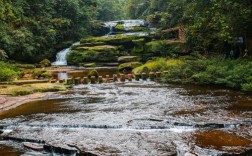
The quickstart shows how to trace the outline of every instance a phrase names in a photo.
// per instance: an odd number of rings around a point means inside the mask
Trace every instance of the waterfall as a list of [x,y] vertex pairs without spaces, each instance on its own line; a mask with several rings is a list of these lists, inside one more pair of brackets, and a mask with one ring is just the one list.
[[117,21],[113,21],[104,23],[106,25],[104,26],[110,29],[108,30],[110,30],[108,34],[104,35],[106,36],[110,36],[109,35],[113,34],[113,30],[116,25],[117,25]]
[[113,34],[113,33],[114,26],[115,28],[117,24],[122,24],[127,31],[134,29],[134,26],[147,26],[146,21],[144,20],[123,20],[119,21],[112,21],[103,23],[105,24],[105,27],[109,28],[110,32],[104,36],[108,36],[112,34]]
[[73,46],[80,44],[80,42],[77,42],[75,43],[70,47],[60,51],[60,52],[57,53],[56,57],[56,61],[52,63],[52,65],[57,66],[66,66],[67,64],[67,56],[70,52]]

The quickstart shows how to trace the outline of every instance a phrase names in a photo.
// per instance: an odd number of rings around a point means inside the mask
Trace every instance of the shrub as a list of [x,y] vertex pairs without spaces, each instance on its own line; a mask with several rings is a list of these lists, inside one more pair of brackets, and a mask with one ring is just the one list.
[[47,59],[45,59],[43,60],[38,64],[42,67],[50,67],[51,66],[51,62]]
[[52,76],[53,75],[49,72],[45,72],[41,74],[41,77],[46,78],[51,78]]
[[19,69],[16,66],[8,63],[2,62],[0,62],[0,81],[10,81],[17,77],[19,77],[20,72],[16,71]]
[[97,71],[98,70],[93,70],[88,73],[88,77],[91,78],[92,76],[96,76],[94,77],[98,78],[99,74]]
[[246,91],[251,92],[252,84],[251,85],[252,79],[252,64],[250,60],[226,60],[216,57],[206,59],[206,58],[200,56],[192,55],[194,56],[189,56],[181,58],[176,60],[172,59],[167,61],[163,58],[157,59],[153,61],[148,62],[142,66],[134,69],[134,73],[140,73],[144,67],[148,67],[151,70],[168,71],[167,75],[163,75],[161,81],[167,83],[172,82],[202,84],[206,85],[208,84],[221,85],[227,87],[239,89]]
[[251,83],[247,83],[240,85],[242,86],[242,90],[248,92],[252,92],[252,81]]

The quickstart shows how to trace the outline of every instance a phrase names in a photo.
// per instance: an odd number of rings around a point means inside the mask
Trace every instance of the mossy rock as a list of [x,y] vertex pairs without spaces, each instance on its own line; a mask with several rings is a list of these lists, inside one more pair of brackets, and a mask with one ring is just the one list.
[[86,50],[101,51],[116,51],[117,49],[117,47],[109,45],[102,45],[98,46],[91,46],[93,47],[82,46],[76,47],[75,50]]
[[104,37],[95,37],[83,39],[81,40],[81,44],[88,43],[92,44],[95,43],[102,42],[109,45],[124,45],[130,43],[134,44],[133,43],[132,40],[134,40],[144,38],[149,38],[146,36],[130,36],[118,35],[114,35],[116,36]]
[[135,62],[139,61],[139,57],[137,56],[122,56],[118,58],[118,62],[123,63],[131,62]]
[[86,63],[91,62],[89,63],[93,62],[91,63],[110,62],[117,61],[117,57],[119,53],[118,51],[102,51],[86,50],[81,51],[79,50],[72,50],[70,54],[67,57],[68,63],[72,65],[78,65],[84,62]]
[[138,62],[128,62],[130,63],[125,63],[120,65],[118,68],[119,72],[129,72],[133,70],[133,69],[142,65],[142,63]]
[[144,38],[139,38],[141,39],[132,40],[132,41],[134,44],[139,46],[140,45],[144,45],[145,41],[146,42]]
[[117,31],[122,32],[126,31],[124,25],[122,24],[117,24],[114,29],[115,32],[119,32]]
[[87,67],[96,67],[98,65],[95,63],[81,63],[80,66]]
[[88,77],[89,79],[93,76],[95,76],[97,80],[98,76],[99,78],[99,72],[98,74],[97,70],[93,70],[88,73]]
[[125,28],[124,24],[117,24],[114,29],[115,32],[137,32],[148,31],[148,28],[146,27],[140,26],[136,26]]

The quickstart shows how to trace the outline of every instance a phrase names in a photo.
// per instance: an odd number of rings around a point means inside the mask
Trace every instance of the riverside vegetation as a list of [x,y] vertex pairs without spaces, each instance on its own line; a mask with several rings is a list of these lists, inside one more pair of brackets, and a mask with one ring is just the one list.
[[[74,45],[67,59],[70,65],[81,65],[95,66],[100,63],[118,62],[118,57],[130,56],[134,56],[135,58],[125,62],[118,67],[120,72],[133,69],[135,73],[142,72],[141,69],[158,70],[167,70],[170,72],[162,78],[162,82],[175,82],[211,85],[219,85],[239,89],[246,91],[251,91],[251,59],[246,55],[250,54],[249,41],[252,35],[251,29],[252,21],[251,1],[245,0],[239,2],[233,1],[217,1],[213,0],[206,2],[195,1],[191,2],[184,0],[180,1],[172,0],[168,1],[164,0],[160,1],[152,0],[148,1],[142,0],[138,1],[130,0],[104,0],[86,1],[80,0],[76,1],[70,0],[66,1],[58,0],[49,1],[44,3],[39,1],[33,2],[22,0],[14,1],[4,0],[0,2],[0,29],[2,33],[0,35],[0,56],[1,62],[0,77],[0,81],[12,81],[30,73],[32,78],[51,78],[51,74],[43,69],[35,69],[34,66],[42,68],[50,65],[50,61],[55,60],[56,52],[60,49],[68,47],[75,41],[81,40],[80,45]],[[124,28],[124,23],[119,19],[126,19],[128,18],[142,18],[148,20],[148,25],[135,26],[129,30]],[[113,26],[114,36],[92,37],[107,34],[110,28],[104,26],[104,22],[109,20],[119,20],[117,24]],[[177,28],[182,25],[185,36],[184,41],[180,41],[176,32],[168,28]],[[222,59],[223,56],[233,50],[240,53],[240,59],[236,60],[237,56],[232,59]],[[141,31],[149,35],[139,36],[134,35],[128,36],[121,35],[123,33],[132,33]],[[157,27],[156,33],[150,33],[148,27]],[[224,14],[223,10],[231,10],[231,14]],[[23,65],[23,63],[36,63],[41,62],[34,65]],[[201,56],[192,54],[191,52],[200,52]],[[237,38],[242,38],[242,41],[238,41]],[[241,58],[243,55],[247,58]]]

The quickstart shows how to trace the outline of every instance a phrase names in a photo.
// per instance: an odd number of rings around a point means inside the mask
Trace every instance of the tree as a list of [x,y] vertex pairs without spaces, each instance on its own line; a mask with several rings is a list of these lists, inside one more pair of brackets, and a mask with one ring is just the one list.
[[7,59],[8,57],[8,56],[5,51],[0,49],[0,61],[3,61]]

